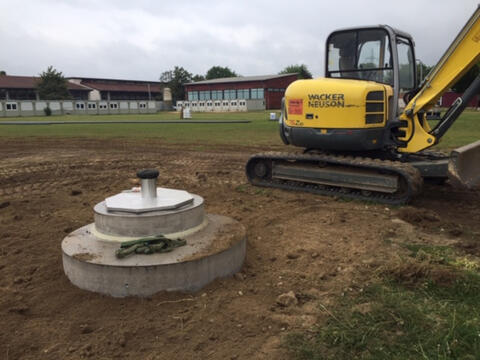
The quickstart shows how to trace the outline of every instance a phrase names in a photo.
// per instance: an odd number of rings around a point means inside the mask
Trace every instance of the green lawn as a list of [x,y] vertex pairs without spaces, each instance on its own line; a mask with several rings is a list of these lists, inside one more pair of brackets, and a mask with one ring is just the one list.
[[[268,120],[270,111],[258,111],[245,113],[194,113],[192,120],[248,120],[252,123],[240,124],[122,124],[89,124],[29,125],[0,125],[0,136],[17,137],[43,136],[48,137],[81,137],[104,138],[159,138],[168,143],[179,143],[249,145],[280,145],[281,141],[278,135],[277,122]],[[148,121],[179,120],[179,113],[171,112],[161,112],[156,114],[98,115],[94,116],[82,115],[74,115],[43,117],[2,118],[0,122],[5,121],[136,121]]]
[[380,277],[377,282],[356,293],[346,294],[333,309],[327,309],[319,303],[319,311],[328,316],[326,323],[309,333],[292,333],[287,340],[287,346],[296,360],[344,359],[399,359],[480,359],[480,277],[478,261],[451,247],[401,244],[411,251],[410,256],[398,263],[390,264],[379,271]]
[[[193,113],[193,120],[251,120],[249,124],[94,124],[40,125],[36,126],[4,125],[0,126],[0,136],[17,137],[42,136],[47,137],[82,137],[105,138],[159,138],[168,143],[224,144],[235,145],[281,145],[276,122],[268,120],[270,111],[257,111],[244,113]],[[114,115],[73,115],[41,117],[1,118],[0,122],[6,121],[130,121],[179,120],[179,113],[171,112],[161,112],[156,114]],[[466,111],[457,121],[439,144],[439,148],[454,148],[480,139],[480,112],[472,111]]]
[[[439,147],[444,148],[453,148],[473,142],[480,139],[480,111],[466,110],[459,118],[444,136],[440,142]],[[432,126],[434,123],[432,121]]]

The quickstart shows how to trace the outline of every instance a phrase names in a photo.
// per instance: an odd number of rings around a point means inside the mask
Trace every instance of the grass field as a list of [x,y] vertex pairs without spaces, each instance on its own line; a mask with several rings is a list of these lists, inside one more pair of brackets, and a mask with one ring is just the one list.
[[[278,135],[276,122],[268,120],[269,112],[263,112],[233,113],[193,113],[193,120],[250,120],[252,123],[240,124],[123,124],[48,125],[28,126],[0,126],[0,136],[21,137],[37,136],[58,137],[126,138],[148,138],[159,139],[167,143],[223,144],[240,145],[279,145],[281,141]],[[156,114],[116,115],[104,115],[92,116],[78,115],[47,117],[29,117],[2,119],[1,121],[128,121],[148,121],[179,120],[179,113],[171,112],[161,112]]]
[[329,317],[326,323],[310,334],[300,333],[289,334],[287,346],[297,360],[336,359],[476,359],[480,359],[480,300],[478,295],[480,290],[480,278],[478,260],[474,261],[448,246],[430,246],[402,244],[412,252],[398,264],[392,264],[380,270],[380,278],[357,295],[346,294],[339,302],[333,313],[324,308],[318,309]]
[[[44,136],[49,137],[82,137],[105,138],[156,138],[168,143],[222,144],[237,145],[281,145],[276,122],[268,120],[270,111],[259,111],[244,113],[193,113],[193,120],[251,120],[249,124],[101,124],[41,125],[35,126],[6,125],[0,126],[0,136],[17,137]],[[130,121],[146,121],[179,120],[179,114],[172,112],[162,112],[157,114],[127,115],[100,115],[94,116],[74,115],[42,117],[2,118],[0,122],[5,121]],[[439,145],[440,148],[453,148],[480,139],[480,112],[472,111],[466,111],[458,120]]]

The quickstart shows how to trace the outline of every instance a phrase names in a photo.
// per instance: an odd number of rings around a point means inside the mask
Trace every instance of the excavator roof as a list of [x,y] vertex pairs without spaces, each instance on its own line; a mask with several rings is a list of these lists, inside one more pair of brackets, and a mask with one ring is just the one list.
[[388,25],[378,24],[380,25],[361,26],[357,27],[342,28],[334,31],[332,34],[337,32],[350,31],[358,30],[373,29],[384,29],[390,33],[392,35],[396,35],[410,39],[414,45],[413,37],[410,34],[396,28],[392,27]]

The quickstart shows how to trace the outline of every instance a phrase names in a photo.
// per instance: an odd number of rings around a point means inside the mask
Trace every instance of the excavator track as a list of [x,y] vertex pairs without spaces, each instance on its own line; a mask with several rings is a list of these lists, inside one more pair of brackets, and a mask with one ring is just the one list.
[[361,200],[394,205],[405,204],[421,192],[423,181],[419,171],[410,164],[396,161],[359,157],[324,154],[302,154],[275,152],[266,153],[253,155],[246,164],[246,174],[250,183],[255,186],[270,187],[296,191],[301,191],[344,198]]

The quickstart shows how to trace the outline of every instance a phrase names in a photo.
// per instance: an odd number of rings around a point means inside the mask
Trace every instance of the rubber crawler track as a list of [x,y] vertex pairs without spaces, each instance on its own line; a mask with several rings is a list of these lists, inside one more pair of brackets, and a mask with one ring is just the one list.
[[[250,183],[255,186],[270,187],[296,191],[302,191],[319,194],[344,198],[361,200],[394,205],[406,204],[413,198],[421,192],[423,181],[419,171],[411,165],[395,161],[349,156],[343,156],[324,154],[301,154],[274,152],[253,155],[248,161],[246,165],[246,175]],[[366,191],[338,186],[319,185],[300,181],[274,179],[270,176],[260,178],[255,175],[254,166],[260,162],[264,162],[270,170],[273,163],[279,163],[290,164],[294,163],[313,164],[323,164],[340,165],[354,169],[358,169],[369,170],[378,174],[379,172],[390,175],[396,175],[401,179],[404,179],[399,182],[404,184],[403,189],[392,194],[372,191]]]

